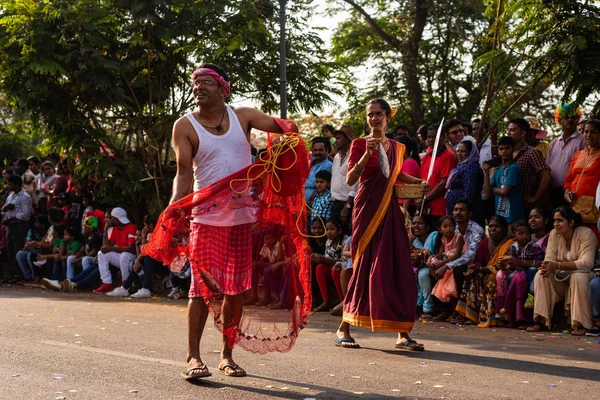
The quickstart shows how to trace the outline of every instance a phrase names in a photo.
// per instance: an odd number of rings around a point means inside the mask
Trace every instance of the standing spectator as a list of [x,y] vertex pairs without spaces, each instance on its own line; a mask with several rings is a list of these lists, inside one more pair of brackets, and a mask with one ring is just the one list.
[[550,145],[546,159],[546,163],[550,167],[552,180],[550,191],[550,200],[553,209],[565,204],[564,191],[565,178],[574,155],[578,152],[586,148],[586,142],[583,133],[583,128],[579,133],[577,124],[581,116],[581,109],[565,104],[558,107],[555,113],[555,117],[556,123],[560,124],[562,129],[562,135],[554,139]]
[[597,237],[600,239],[600,235],[597,228],[598,216],[598,210],[595,206],[596,189],[600,181],[600,120],[593,119],[586,122],[584,133],[584,137],[587,145],[587,149],[577,152],[572,159],[565,179],[564,186],[565,199],[573,209],[581,214],[584,219],[585,226],[593,230]]
[[49,208],[48,203],[52,191],[56,180],[58,176],[55,172],[55,168],[54,164],[50,161],[45,161],[42,165],[42,169],[40,175],[38,183],[38,187],[40,192],[39,197],[39,209],[40,213],[44,213]]
[[57,177],[54,182],[50,197],[48,207],[54,207],[58,206],[58,198],[62,193],[66,193],[68,188],[70,178],[67,169],[66,164],[68,163],[64,160],[59,162],[57,168]]
[[[445,197],[447,179],[451,172],[457,165],[456,157],[453,152],[449,150],[444,146],[445,140],[445,135],[441,134],[439,139],[438,152],[435,160],[432,174],[428,181],[431,191],[423,197],[429,208],[429,212],[428,221],[431,228],[436,230],[440,217],[445,215],[446,211]],[[423,180],[427,180],[432,157],[433,150],[435,143],[437,128],[431,126],[427,133],[427,140],[429,148],[426,155],[422,160],[420,176]]]
[[536,149],[528,145],[525,140],[529,129],[529,123],[521,117],[510,121],[508,128],[508,133],[514,141],[514,145],[513,158],[521,170],[522,183],[523,187],[523,195],[525,206],[526,216],[535,205],[540,205],[544,206],[548,205],[547,192],[551,179],[550,171],[541,153]]
[[393,139],[396,140],[403,136],[409,136],[409,129],[407,125],[403,124],[401,124],[395,128],[393,135]]
[[[493,155],[492,151],[493,145],[490,137],[488,137],[480,147],[479,151],[480,155],[479,162],[481,167],[483,168],[483,163],[492,159]],[[489,130],[489,124],[486,122],[482,127],[481,120],[478,118],[473,120],[472,126],[473,128],[473,137],[477,140],[483,136],[483,132]]]
[[446,186],[447,192],[445,197],[447,214],[450,215],[454,207],[455,201],[461,198],[472,199],[473,207],[473,220],[484,227],[484,220],[483,207],[481,197],[481,191],[483,187],[484,176],[479,163],[479,153],[475,144],[472,141],[464,139],[457,147],[456,152],[458,164],[450,173]]
[[103,245],[97,257],[102,284],[92,292],[100,294],[109,292],[113,290],[112,278],[110,270],[110,264],[120,268],[122,281],[125,281],[129,274],[129,266],[135,259],[136,226],[127,218],[127,212],[122,208],[116,207],[111,210],[112,228],[107,238],[108,244]]
[[325,170],[331,173],[332,169],[332,162],[328,160],[328,156],[331,150],[331,145],[328,139],[321,137],[316,137],[312,139],[312,145],[311,150],[313,157],[313,161],[305,186],[306,202],[310,203],[311,196],[316,189],[316,173],[322,170]]
[[526,138],[526,143],[531,146],[535,148],[541,152],[544,159],[546,159],[549,151],[550,144],[548,142],[541,140],[548,136],[547,131],[541,129],[541,126],[539,122],[535,117],[531,116],[527,116],[523,118],[529,123],[530,128]]
[[32,156],[27,159],[29,166],[29,170],[32,174],[34,178],[35,190],[35,198],[32,197],[32,203],[38,207],[39,207],[39,202],[40,188],[39,183],[41,174],[40,167],[40,161],[36,156]]
[[321,129],[322,137],[327,139],[330,143],[329,148],[328,155],[334,147],[335,141],[335,131],[334,127],[330,124],[324,124]]
[[445,122],[442,129],[442,133],[445,134],[447,140],[446,140],[445,144],[448,149],[449,150],[455,153],[457,145],[462,142],[465,137],[465,131],[460,120],[456,119],[452,119],[446,122]]
[[8,261],[11,267],[11,272],[15,276],[11,282],[15,283],[22,280],[22,275],[21,270],[16,262],[16,256],[17,252],[24,248],[26,238],[29,226],[29,222],[32,212],[32,201],[30,196],[23,189],[23,181],[21,177],[17,175],[11,175],[8,179],[8,188],[10,192],[2,209],[3,219],[3,223],[6,227],[7,249],[7,253]]
[[29,162],[25,159],[19,159],[17,162],[17,166],[15,170],[15,174],[20,175],[23,181],[23,188],[25,192],[29,195],[32,201],[32,205],[34,208],[37,207],[37,199],[36,195],[37,189],[37,183],[34,174],[30,171],[29,166]]
[[510,223],[524,219],[523,208],[523,199],[520,168],[513,160],[513,156],[514,142],[512,138],[506,136],[498,139],[498,151],[502,160],[502,165],[495,170],[494,174],[490,177],[490,167],[488,163],[484,164],[485,177],[484,186],[486,196],[495,198],[495,213],[503,217]]
[[334,131],[335,143],[335,147],[337,151],[332,163],[331,186],[331,196],[333,200],[332,212],[331,213],[332,217],[341,221],[345,233],[350,233],[349,224],[357,188],[358,188],[358,182],[351,186],[347,184],[346,179],[348,168],[349,152],[350,146],[354,138],[354,130],[348,126],[343,126]]

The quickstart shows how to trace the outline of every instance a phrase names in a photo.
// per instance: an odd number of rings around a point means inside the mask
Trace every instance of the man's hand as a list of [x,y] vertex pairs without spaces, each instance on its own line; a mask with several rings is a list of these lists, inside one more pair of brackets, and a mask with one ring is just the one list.
[[211,292],[220,293],[222,292],[222,290],[218,284],[210,274],[206,271],[202,269],[200,269],[200,274],[202,279],[208,288]]
[[340,218],[342,222],[346,222],[348,220],[349,208],[348,208],[345,206],[344,206],[340,214]]
[[526,205],[531,206],[535,205],[537,200],[536,201],[535,196],[534,196],[528,195],[530,196],[525,196],[525,201]]
[[321,260],[323,256],[319,254],[315,253],[314,252],[311,256],[311,260],[314,262],[319,263],[321,263]]
[[436,279],[440,279],[443,278],[448,268],[446,265],[443,265],[435,271],[435,277]]
[[142,266],[138,258],[135,259],[133,267],[134,272],[138,273],[142,268]]
[[103,245],[100,250],[105,254],[112,252],[114,248],[112,247],[114,246],[107,245]]

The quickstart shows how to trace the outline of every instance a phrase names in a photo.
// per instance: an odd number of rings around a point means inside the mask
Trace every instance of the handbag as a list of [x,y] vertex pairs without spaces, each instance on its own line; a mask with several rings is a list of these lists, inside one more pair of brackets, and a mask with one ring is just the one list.
[[569,280],[572,274],[575,273],[590,273],[594,271],[592,270],[584,269],[586,270],[555,270],[554,272],[554,276],[557,281],[562,282]]
[[[591,223],[596,224],[600,218],[600,211],[596,208],[595,203],[595,196],[581,196],[576,199],[572,206],[572,210],[580,214],[584,223]],[[577,193],[581,180],[583,174],[587,168],[587,166],[592,163],[588,163],[582,170],[575,191]]]

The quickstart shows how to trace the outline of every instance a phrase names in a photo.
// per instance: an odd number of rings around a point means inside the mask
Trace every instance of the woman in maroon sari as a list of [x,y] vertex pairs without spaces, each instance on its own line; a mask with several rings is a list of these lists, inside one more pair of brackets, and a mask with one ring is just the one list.
[[[337,332],[336,346],[355,348],[359,347],[350,334],[350,325],[365,327],[377,331],[399,332],[396,348],[413,351],[423,351],[423,346],[410,338],[409,334],[415,321],[417,297],[417,286],[411,260],[409,238],[405,227],[404,216],[393,196],[396,180],[406,183],[421,183],[421,180],[401,172],[405,146],[384,136],[391,117],[391,109],[388,103],[381,99],[373,99],[366,106],[367,121],[372,133],[368,136],[354,140],[351,147],[347,178],[347,182],[350,186],[360,179],[360,184],[355,198],[352,228],[352,251],[353,273],[343,305],[343,320]],[[385,168],[385,157],[378,159],[381,147],[385,151],[390,168]],[[387,170],[389,176],[385,177],[383,170]]]

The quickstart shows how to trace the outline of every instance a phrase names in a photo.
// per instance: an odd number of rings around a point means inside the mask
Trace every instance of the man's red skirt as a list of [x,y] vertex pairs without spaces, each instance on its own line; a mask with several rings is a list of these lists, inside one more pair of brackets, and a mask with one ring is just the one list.
[[[214,226],[197,223],[191,223],[190,248],[191,257],[199,263],[206,271],[210,273],[221,288],[224,294],[231,295],[236,295],[244,292],[251,287],[252,269],[252,224],[246,224],[231,226]],[[189,293],[190,298],[201,297],[198,282],[201,278],[198,270],[193,267],[191,277],[191,285]]]

